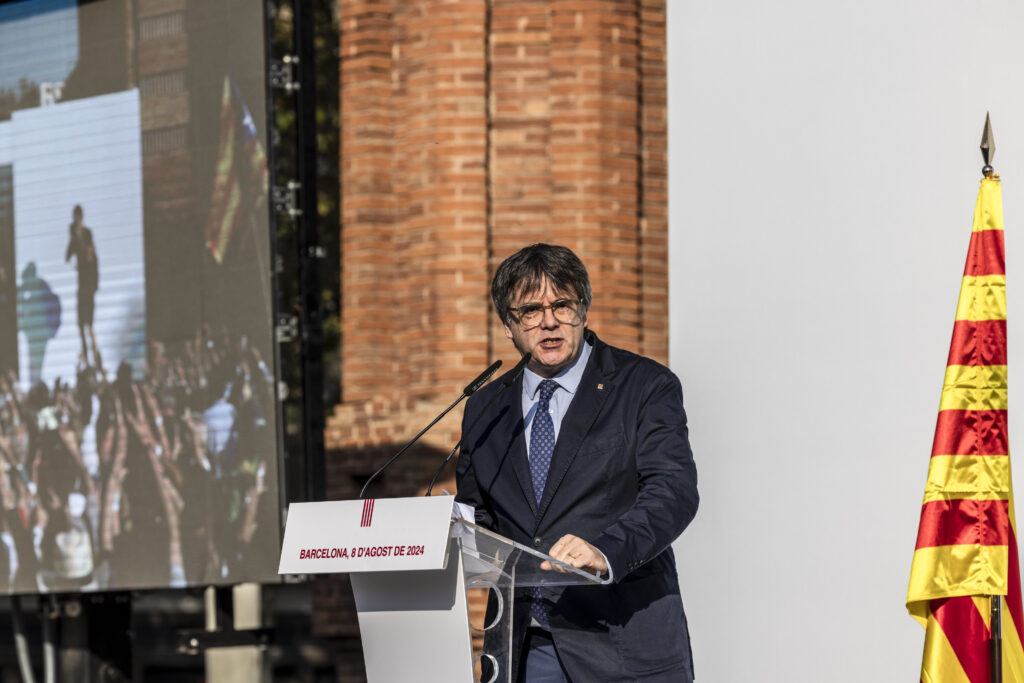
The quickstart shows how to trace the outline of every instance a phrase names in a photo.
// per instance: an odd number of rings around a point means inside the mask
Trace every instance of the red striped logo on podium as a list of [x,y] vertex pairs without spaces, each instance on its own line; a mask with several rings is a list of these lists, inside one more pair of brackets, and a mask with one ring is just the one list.
[[366,499],[363,503],[362,517],[360,527],[367,527],[371,526],[374,506],[374,499]]

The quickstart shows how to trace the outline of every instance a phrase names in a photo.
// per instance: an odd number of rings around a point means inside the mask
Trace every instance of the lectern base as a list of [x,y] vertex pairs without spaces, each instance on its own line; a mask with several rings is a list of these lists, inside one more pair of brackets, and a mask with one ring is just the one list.
[[396,681],[414,681],[426,683],[474,683],[473,671],[465,664],[472,660],[472,646],[466,618],[467,606],[461,554],[457,543],[451,543],[446,569],[430,571],[354,573],[350,575],[357,608],[368,683],[392,683]]

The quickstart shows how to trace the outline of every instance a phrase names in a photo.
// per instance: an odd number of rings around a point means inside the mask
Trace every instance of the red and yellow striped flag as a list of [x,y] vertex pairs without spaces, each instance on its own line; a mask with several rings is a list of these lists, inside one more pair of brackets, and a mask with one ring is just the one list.
[[1000,181],[995,177],[982,180],[976,204],[972,234],[962,284],[944,381],[907,596],[907,609],[926,629],[921,683],[988,683],[990,679],[990,597],[1005,594],[1003,616],[1003,680],[1009,683],[1024,683],[1024,628],[1008,444],[1007,411],[1006,304],[1002,205]]
[[222,263],[232,237],[238,228],[265,206],[268,177],[268,164],[266,155],[252,116],[237,84],[230,77],[225,76],[222,93],[219,146],[209,213],[207,220],[207,247],[216,261]]

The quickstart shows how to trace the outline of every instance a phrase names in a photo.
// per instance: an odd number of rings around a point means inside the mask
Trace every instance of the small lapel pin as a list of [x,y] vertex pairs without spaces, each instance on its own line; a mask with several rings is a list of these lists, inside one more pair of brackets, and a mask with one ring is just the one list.
[[604,387],[603,383],[599,383],[597,386],[597,390],[603,390],[604,388]]

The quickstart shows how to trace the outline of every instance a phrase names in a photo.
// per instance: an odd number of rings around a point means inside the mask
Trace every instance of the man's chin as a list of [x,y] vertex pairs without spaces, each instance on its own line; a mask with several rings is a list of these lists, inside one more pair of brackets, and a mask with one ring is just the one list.
[[564,356],[557,358],[546,359],[542,357],[539,359],[537,355],[533,355],[536,363],[531,363],[531,369],[537,374],[546,377],[551,377],[559,372],[568,366],[569,362]]

